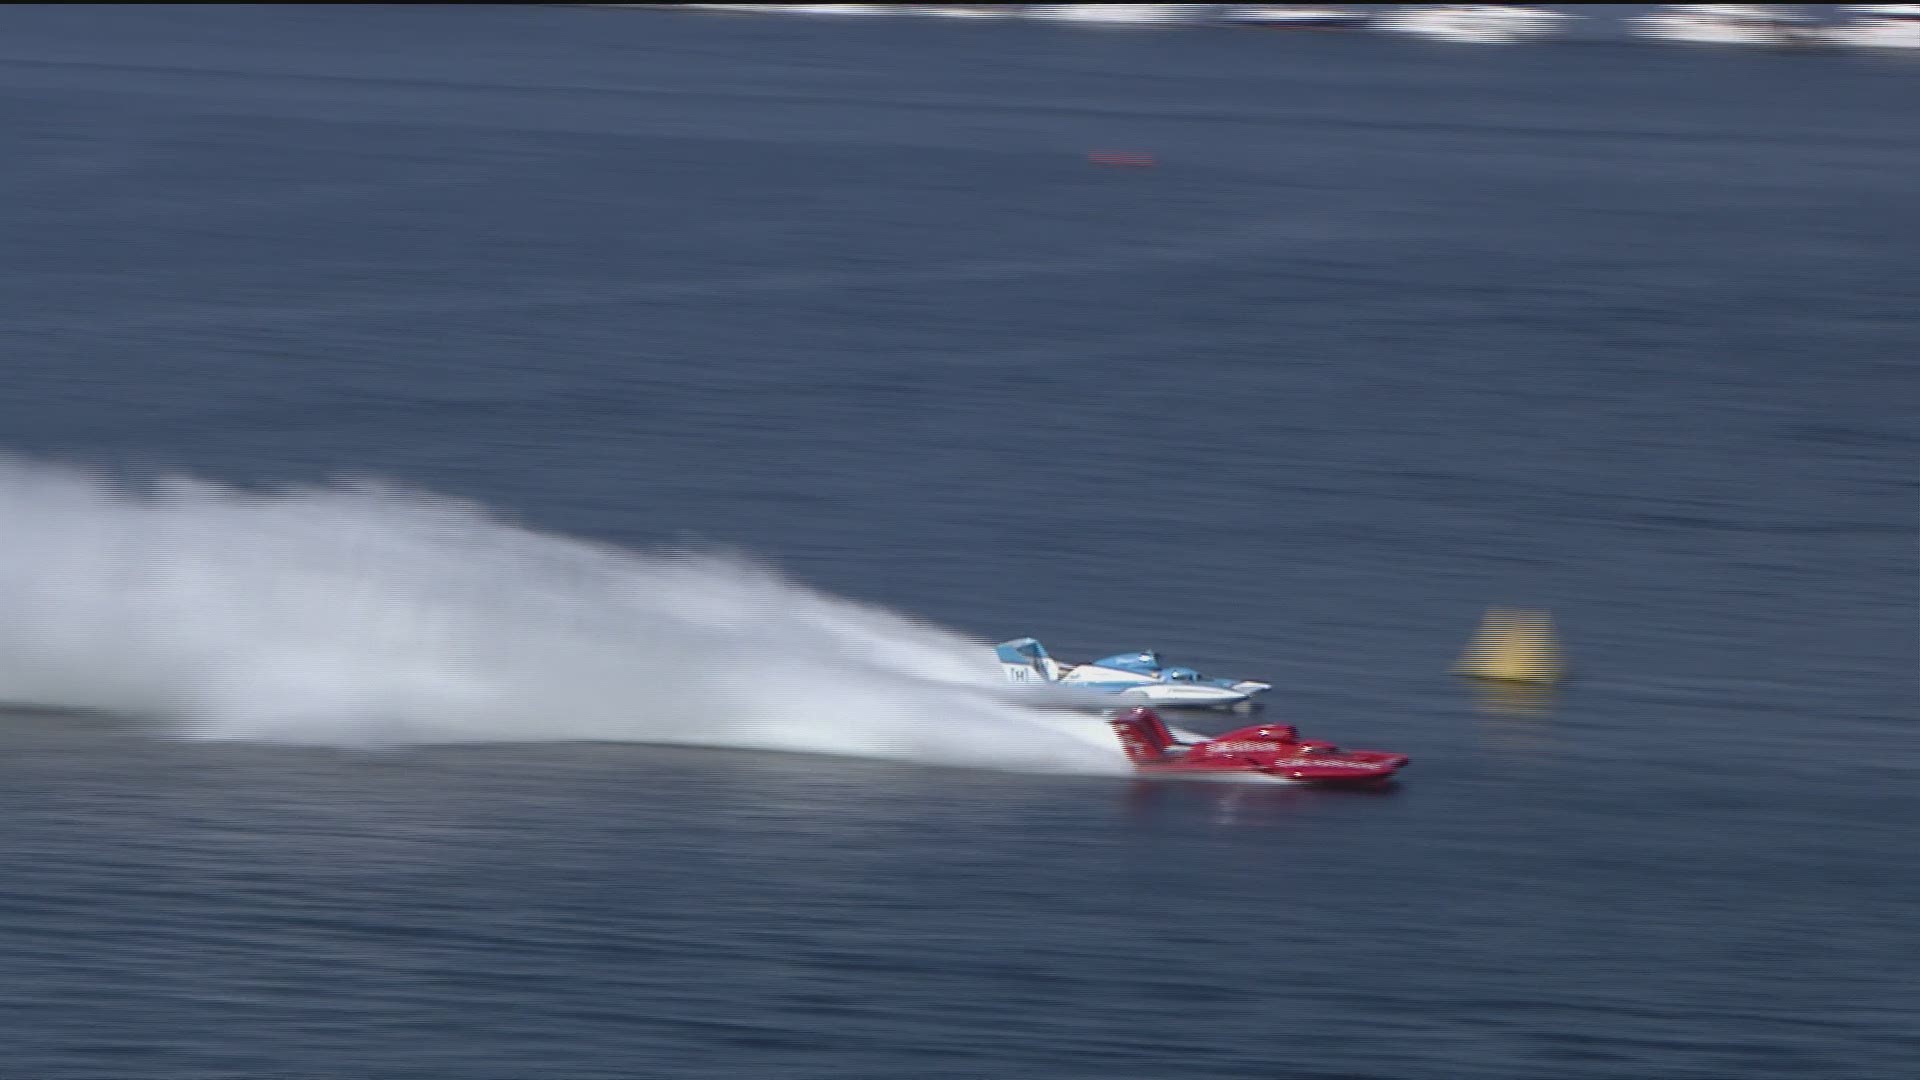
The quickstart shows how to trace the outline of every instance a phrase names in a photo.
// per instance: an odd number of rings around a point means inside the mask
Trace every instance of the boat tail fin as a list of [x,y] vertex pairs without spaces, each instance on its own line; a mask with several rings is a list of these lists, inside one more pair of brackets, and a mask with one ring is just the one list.
[[1175,741],[1166,724],[1153,710],[1146,708],[1132,708],[1111,717],[1109,721],[1119,738],[1126,756],[1135,764],[1148,764],[1164,760]]
[[1039,641],[1030,637],[1003,642],[996,646],[997,658],[1010,682],[1058,682],[1062,676],[1060,665],[1049,655]]

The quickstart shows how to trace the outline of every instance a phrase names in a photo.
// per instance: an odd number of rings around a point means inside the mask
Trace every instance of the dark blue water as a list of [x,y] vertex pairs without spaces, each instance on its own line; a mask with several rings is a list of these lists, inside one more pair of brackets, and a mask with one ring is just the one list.
[[[1915,781],[1919,220],[1915,66],[1897,60],[1679,50],[1603,41],[1462,50],[1366,37],[718,17],[584,8],[0,9],[0,413],[4,696],[45,705],[0,726],[0,1074],[48,1080],[112,1077],[1912,1077],[1920,1060]],[[667,544],[745,551],[808,585],[990,641],[1031,632],[1074,657],[1149,645],[1215,672],[1274,680],[1273,710],[1320,736],[1414,755],[1404,784],[1374,796],[993,770],[911,732],[970,722],[931,689],[845,661],[830,623],[792,588],[713,624],[632,614],[652,602],[698,606],[746,571],[669,572],[637,554]],[[1485,609],[1503,603],[1551,609],[1579,678],[1539,703],[1477,696],[1447,673]],[[370,476],[613,549],[589,551],[418,497],[187,493],[158,509],[51,471],[72,464],[264,490]],[[233,739],[178,742],[148,721],[213,712]],[[1156,169],[1096,168],[1100,149],[1152,152]],[[760,697],[674,695],[718,681],[758,685]]]

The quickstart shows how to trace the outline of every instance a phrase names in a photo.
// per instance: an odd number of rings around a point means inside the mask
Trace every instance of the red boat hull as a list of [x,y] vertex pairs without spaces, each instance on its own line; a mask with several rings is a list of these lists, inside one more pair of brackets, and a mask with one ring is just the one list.
[[1177,744],[1161,718],[1149,708],[1130,709],[1110,719],[1127,755],[1141,774],[1220,779],[1256,776],[1297,783],[1330,786],[1365,786],[1383,783],[1391,779],[1411,761],[1407,755],[1382,751],[1362,750],[1346,751],[1325,742],[1300,740],[1297,731],[1288,725],[1266,725],[1244,728],[1191,745]]

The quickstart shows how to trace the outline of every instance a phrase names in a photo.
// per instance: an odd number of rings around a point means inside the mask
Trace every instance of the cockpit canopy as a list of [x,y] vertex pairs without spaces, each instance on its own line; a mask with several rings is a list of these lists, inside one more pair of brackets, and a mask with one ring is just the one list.
[[1162,667],[1162,660],[1157,652],[1150,650],[1113,655],[1094,662],[1094,666],[1122,670],[1151,675],[1159,673]]

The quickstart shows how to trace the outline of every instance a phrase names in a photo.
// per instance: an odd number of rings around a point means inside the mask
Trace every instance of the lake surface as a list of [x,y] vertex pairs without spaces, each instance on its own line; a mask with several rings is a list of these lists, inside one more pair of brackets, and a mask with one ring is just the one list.
[[[0,9],[0,451],[0,698],[23,705],[0,722],[0,1072],[39,1079],[845,1077],[1909,1078],[1920,1060],[1916,712],[1920,638],[1917,65],[1898,58],[1750,54],[1590,40],[1478,49],[1342,36],[510,7]],[[1142,784],[1040,713],[968,686],[993,641],[1032,633],[1072,659],[1149,646],[1208,672],[1272,680],[1269,713],[1340,743],[1412,754],[1403,783],[1373,795],[1261,786]],[[1500,605],[1550,610],[1576,677],[1546,700],[1488,696],[1449,674],[1485,612]],[[1096,152],[1151,154],[1154,168],[1100,168]]]

